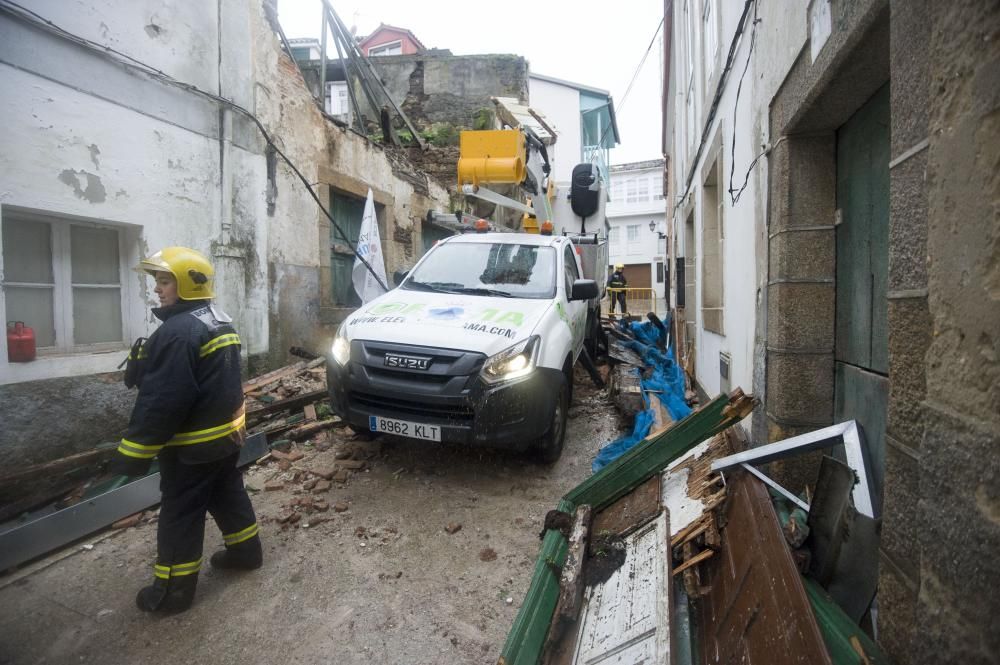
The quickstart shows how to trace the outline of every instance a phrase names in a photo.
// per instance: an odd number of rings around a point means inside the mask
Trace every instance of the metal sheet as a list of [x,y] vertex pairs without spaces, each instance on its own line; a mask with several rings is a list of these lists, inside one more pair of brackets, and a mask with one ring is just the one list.
[[625,563],[605,582],[587,589],[582,624],[573,661],[574,665],[621,664],[643,663],[667,665],[670,661],[670,617],[668,601],[668,524],[666,515],[662,512],[657,519],[627,538]]
[[712,471],[724,471],[743,464],[759,465],[814,450],[829,448],[838,445],[843,445],[846,462],[857,474],[858,481],[852,492],[855,508],[862,514],[875,519],[879,517],[881,510],[880,498],[873,494],[871,464],[863,432],[857,421],[852,420],[778,442],[754,448],[723,458],[712,463]]
[[851,490],[854,483],[854,471],[833,458],[824,457],[819,470],[814,499],[808,518],[812,554],[810,574],[827,589],[830,595],[855,623],[859,623],[875,596],[878,580],[878,549],[879,539],[874,520],[858,513],[851,504]]
[[13,528],[0,535],[0,571],[9,569],[88,535],[120,519],[149,507],[160,500],[159,480],[161,476],[157,473],[143,478],[107,493]]
[[[160,499],[160,473],[155,473],[130,483],[50,514],[45,515],[24,523],[14,525],[0,535],[0,571],[7,570],[86,536],[109,525],[118,520],[155,505]],[[241,450],[237,465],[242,467],[256,460],[268,450],[266,436],[262,433],[249,436]]]

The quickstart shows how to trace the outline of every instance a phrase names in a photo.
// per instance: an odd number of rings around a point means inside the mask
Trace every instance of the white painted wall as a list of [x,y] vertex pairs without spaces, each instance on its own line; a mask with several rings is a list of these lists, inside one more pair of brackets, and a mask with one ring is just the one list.
[[[0,216],[8,206],[107,224],[125,232],[125,267],[135,265],[141,256],[171,245],[191,246],[212,257],[214,245],[227,245],[232,233],[252,239],[244,251],[263,254],[268,238],[262,210],[265,167],[260,140],[244,131],[221,145],[218,107],[186,92],[125,69],[68,41],[38,31],[5,15],[0,20],[0,86],[9,92],[0,101],[4,122],[0,129]],[[95,0],[71,8],[53,0],[34,3],[32,9],[68,30],[134,56],[180,79],[217,94],[222,80],[225,95],[247,106],[253,101],[246,75],[250,49],[247,3],[224,2],[221,9],[229,43],[219,52],[218,6],[192,2],[166,12],[159,2],[117,3]],[[234,315],[248,354],[267,348],[266,271],[246,276],[240,263],[236,274],[217,264],[217,289],[220,306]],[[31,364],[6,363],[6,348],[0,348],[0,383],[114,371],[122,357],[121,351],[43,356]],[[149,335],[158,324],[148,310],[156,302],[149,279],[127,270],[122,276],[125,347],[135,337]],[[73,181],[94,184],[89,194],[76,191]],[[261,303],[243,306],[255,297]],[[2,295],[0,311],[6,321]]]
[[[676,197],[671,210],[678,246],[683,253],[685,220],[693,210],[695,231],[696,303],[686,303],[687,320],[696,320],[696,380],[710,396],[720,392],[719,354],[724,351],[731,355],[730,386],[752,390],[756,315],[766,281],[766,261],[759,268],[755,250],[762,239],[766,248],[766,203],[767,159],[758,161],[738,202],[734,205],[727,190],[740,187],[753,159],[771,139],[767,135],[769,104],[806,40],[806,3],[761,7],[756,41],[737,107],[736,93],[748,56],[749,40],[746,34],[736,51],[736,65],[726,84],[715,119],[708,130],[706,145],[697,163],[693,164],[716,86],[707,73],[721,71],[744,6],[715,0],[714,6],[721,15],[716,63],[708,68],[704,61],[704,0],[674,4],[671,72],[674,94],[672,100],[672,190]],[[722,199],[724,274],[724,335],[703,329],[700,310],[703,233],[704,183],[708,168],[715,158],[721,161],[724,180],[718,185]],[[685,188],[692,169],[696,172],[689,190]],[[689,100],[689,81],[693,82],[693,97]],[[732,184],[729,178],[731,168],[734,172]]]
[[[244,117],[192,93],[128,69],[74,43],[0,13],[0,87],[7,92],[0,99],[0,216],[11,207],[111,225],[126,233],[124,268],[164,246],[185,245],[202,251],[215,262],[217,303],[233,316],[247,355],[266,353],[273,335],[271,316],[293,309],[295,330],[308,340],[321,327],[317,312],[281,301],[291,294],[311,303],[319,299],[318,275],[330,245],[317,223],[324,216],[291,169],[279,162],[276,171],[277,195],[272,216],[268,214],[265,145],[257,129]],[[158,0],[122,4],[111,0],[83,0],[73,4],[40,0],[31,9],[68,30],[121,51],[211,93],[223,95],[255,113],[311,183],[317,183],[322,167],[387,193],[392,224],[413,237],[397,242],[394,229],[382,230],[389,271],[415,261],[411,248],[420,246],[420,220],[429,208],[447,209],[447,191],[430,181],[426,196],[397,174],[380,147],[324,122],[292,62],[284,55],[259,3],[236,0],[207,3],[183,3],[167,12]],[[150,279],[128,270],[123,273],[125,341],[117,351],[42,356],[32,363],[7,363],[6,338],[0,339],[0,384],[114,371],[134,337],[149,335],[159,325],[148,310],[155,302]],[[0,291],[0,318],[6,319],[4,299]]]
[[580,101],[579,90],[573,87],[529,76],[529,102],[531,107],[541,112],[550,126],[557,132],[557,143],[549,149],[549,157],[553,164],[552,178],[558,183],[569,183],[573,169],[582,159]]

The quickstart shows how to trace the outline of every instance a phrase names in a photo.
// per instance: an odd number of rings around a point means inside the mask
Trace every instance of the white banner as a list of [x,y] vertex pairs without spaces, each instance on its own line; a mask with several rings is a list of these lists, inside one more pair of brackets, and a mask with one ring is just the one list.
[[[371,267],[382,281],[383,284],[387,284],[384,261],[379,232],[375,211],[372,192],[370,188],[367,197],[359,237],[357,243],[357,252]],[[386,292],[360,259],[356,256],[352,271],[352,280],[354,288],[364,304]]]

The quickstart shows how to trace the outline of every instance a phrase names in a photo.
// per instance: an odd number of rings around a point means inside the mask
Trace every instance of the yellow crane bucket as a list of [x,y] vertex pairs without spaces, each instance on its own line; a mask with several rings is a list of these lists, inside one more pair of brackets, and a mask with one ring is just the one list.
[[481,130],[460,132],[460,157],[458,161],[457,174],[459,188],[467,184],[477,186],[481,183],[514,184],[521,183],[525,177],[526,146],[523,133],[519,130]]

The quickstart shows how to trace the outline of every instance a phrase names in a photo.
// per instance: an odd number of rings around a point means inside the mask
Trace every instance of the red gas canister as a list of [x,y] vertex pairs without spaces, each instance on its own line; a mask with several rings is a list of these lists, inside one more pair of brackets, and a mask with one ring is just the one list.
[[7,329],[8,360],[11,362],[28,362],[34,360],[36,356],[36,343],[33,329],[27,326],[22,322],[8,322]]

